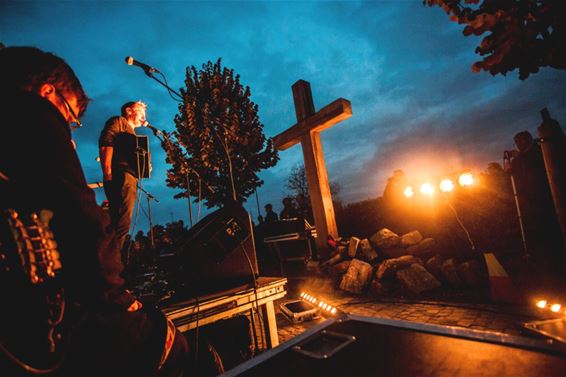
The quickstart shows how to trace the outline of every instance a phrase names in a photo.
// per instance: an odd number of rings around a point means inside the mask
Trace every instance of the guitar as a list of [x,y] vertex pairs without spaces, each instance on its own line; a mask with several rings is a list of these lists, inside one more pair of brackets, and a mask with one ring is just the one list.
[[65,298],[61,280],[62,264],[53,234],[49,227],[49,222],[54,214],[49,210],[27,213],[21,213],[13,209],[6,209],[0,217],[0,285],[2,289],[1,299],[5,306],[2,313],[3,319],[0,326],[0,345],[3,365],[8,360],[6,368],[37,374],[47,374],[56,371],[63,362],[62,336],[61,327],[65,312]]

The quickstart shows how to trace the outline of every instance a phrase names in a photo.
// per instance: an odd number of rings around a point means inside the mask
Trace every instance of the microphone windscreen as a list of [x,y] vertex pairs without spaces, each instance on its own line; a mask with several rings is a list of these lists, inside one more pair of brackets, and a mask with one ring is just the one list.
[[130,56],[128,56],[125,58],[125,62],[129,65],[132,65],[134,61],[134,58]]

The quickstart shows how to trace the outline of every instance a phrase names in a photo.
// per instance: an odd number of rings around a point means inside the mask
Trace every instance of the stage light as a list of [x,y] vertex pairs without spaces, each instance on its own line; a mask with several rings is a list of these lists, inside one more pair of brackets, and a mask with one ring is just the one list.
[[560,311],[561,307],[561,305],[559,304],[553,304],[552,306],[551,304],[550,310],[553,312],[558,313]]
[[422,184],[420,188],[420,192],[425,195],[432,196],[432,195],[434,192],[434,188],[429,182]]
[[547,303],[547,301],[545,300],[539,300],[536,304],[537,307],[541,309],[544,309],[546,307]]
[[454,187],[454,183],[449,179],[444,179],[440,182],[439,187],[442,192],[448,192],[453,191]]
[[474,181],[473,177],[471,173],[464,173],[460,175],[458,181],[460,185],[464,187],[472,185]]
[[405,188],[404,193],[405,197],[410,198],[414,195],[413,187],[409,186]]
[[337,313],[337,309],[336,308],[332,308],[331,313],[331,314],[335,315]]

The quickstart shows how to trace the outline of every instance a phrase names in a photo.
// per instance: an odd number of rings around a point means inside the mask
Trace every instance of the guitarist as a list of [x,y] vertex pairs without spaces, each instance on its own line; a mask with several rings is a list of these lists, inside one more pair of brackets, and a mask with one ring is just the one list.
[[[0,173],[10,194],[0,193],[0,209],[16,208],[24,212],[47,209],[54,213],[49,225],[54,235],[62,264],[60,280],[64,294],[63,328],[57,330],[55,349],[62,349],[66,360],[56,372],[60,375],[182,375],[182,366],[188,346],[185,339],[159,311],[144,307],[124,289],[120,254],[109,228],[109,219],[97,204],[93,192],[88,187],[71,138],[70,124],[78,124],[87,107],[89,100],[71,67],[59,57],[32,47],[10,47],[0,50],[0,107],[2,136],[0,140]],[[34,327],[36,321],[26,308],[26,301],[32,300],[19,285],[2,285],[2,300],[13,299],[12,303],[3,301],[4,305],[1,335],[0,371],[38,372],[33,368],[34,360],[22,360],[10,352],[10,344],[23,349],[32,339],[26,335],[26,329]],[[0,246],[7,245],[0,239]]]

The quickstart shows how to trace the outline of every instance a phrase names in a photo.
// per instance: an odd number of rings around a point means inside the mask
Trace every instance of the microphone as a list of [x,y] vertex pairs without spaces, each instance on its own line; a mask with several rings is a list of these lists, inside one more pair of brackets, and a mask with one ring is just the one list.
[[146,73],[147,74],[154,72],[155,73],[160,73],[160,71],[146,64],[140,62],[136,60],[131,56],[127,56],[124,61],[129,65],[134,65],[139,67],[143,69]]
[[145,121],[145,123],[141,125],[153,131],[154,134],[160,135],[163,133],[160,130],[150,124],[148,123],[150,122]]

